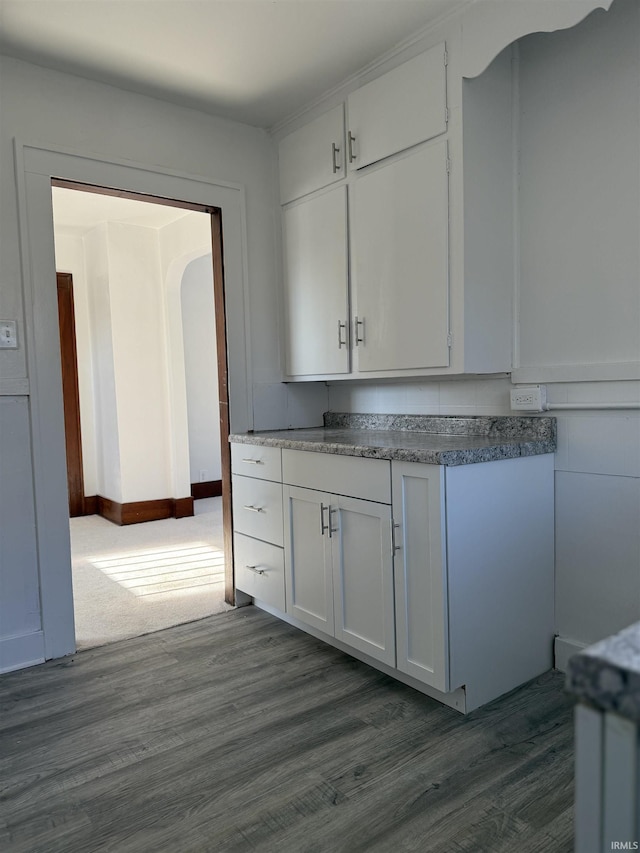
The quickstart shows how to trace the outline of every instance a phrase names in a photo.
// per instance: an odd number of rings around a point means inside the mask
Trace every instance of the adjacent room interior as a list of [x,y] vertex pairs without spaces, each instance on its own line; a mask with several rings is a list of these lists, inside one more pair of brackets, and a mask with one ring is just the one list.
[[[88,648],[198,619],[225,610],[221,464],[215,314],[210,219],[207,214],[130,198],[56,186],[52,189],[63,378],[75,628],[77,649]],[[157,501],[170,496],[169,484],[177,482],[179,459],[187,460],[192,502],[181,517],[164,518],[166,508]],[[119,525],[105,499],[120,504],[147,502],[136,510],[150,520]],[[169,387],[169,360],[176,364],[174,375],[184,380]]]

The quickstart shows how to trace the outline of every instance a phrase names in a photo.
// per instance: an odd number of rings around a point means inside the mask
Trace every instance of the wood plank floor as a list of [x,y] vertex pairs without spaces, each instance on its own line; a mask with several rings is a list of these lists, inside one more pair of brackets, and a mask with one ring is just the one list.
[[182,852],[273,851],[280,853],[377,853],[411,851],[446,853],[569,853],[572,849],[572,702],[563,692],[563,676],[551,672],[466,718],[262,612],[250,606],[157,633],[82,652],[65,659],[0,677],[0,850],[4,853]]

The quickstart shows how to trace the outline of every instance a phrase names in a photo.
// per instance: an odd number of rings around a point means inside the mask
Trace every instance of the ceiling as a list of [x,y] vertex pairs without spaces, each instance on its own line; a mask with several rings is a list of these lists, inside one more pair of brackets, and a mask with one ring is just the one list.
[[443,16],[474,0],[0,0],[0,51],[44,66],[97,80],[268,129],[341,82],[396,45]]
[[159,229],[187,215],[193,215],[190,211],[169,206],[89,192],[85,192],[57,187],[53,187],[52,192],[55,232],[61,234],[82,235],[104,222],[111,221]]

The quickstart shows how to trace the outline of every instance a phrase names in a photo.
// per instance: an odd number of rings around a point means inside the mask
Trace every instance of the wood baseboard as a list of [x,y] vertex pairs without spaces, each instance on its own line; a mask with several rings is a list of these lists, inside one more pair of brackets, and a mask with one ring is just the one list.
[[193,496],[177,499],[173,499],[174,508],[173,515],[176,519],[186,517],[190,517],[194,515],[194,500]]
[[194,516],[193,497],[175,499],[171,498],[127,503],[120,503],[97,495],[96,504],[96,513],[115,524],[121,526],[170,518],[179,518]]
[[222,480],[211,480],[213,481],[208,481],[191,484],[191,496],[195,499],[200,499],[221,496],[222,494]]
[[86,515],[85,516],[98,514],[98,498],[97,494],[92,496],[84,496],[83,503],[83,510],[82,515]]

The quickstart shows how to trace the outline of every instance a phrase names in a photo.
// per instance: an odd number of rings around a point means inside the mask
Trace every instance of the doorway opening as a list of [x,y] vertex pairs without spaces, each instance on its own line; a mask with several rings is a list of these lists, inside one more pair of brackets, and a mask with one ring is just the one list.
[[[52,183],[68,471],[77,647],[85,647],[199,618],[233,605],[228,382],[221,210],[211,207],[54,179]],[[202,277],[208,269],[212,340],[206,341],[206,330],[183,327],[188,305],[183,290],[199,277],[200,305],[203,297]],[[202,425],[202,388],[216,384],[208,415],[209,444],[217,447],[218,468],[213,464]],[[199,360],[191,339],[200,336],[202,363],[209,369],[205,378],[191,375]],[[199,432],[201,448],[193,449]]]

